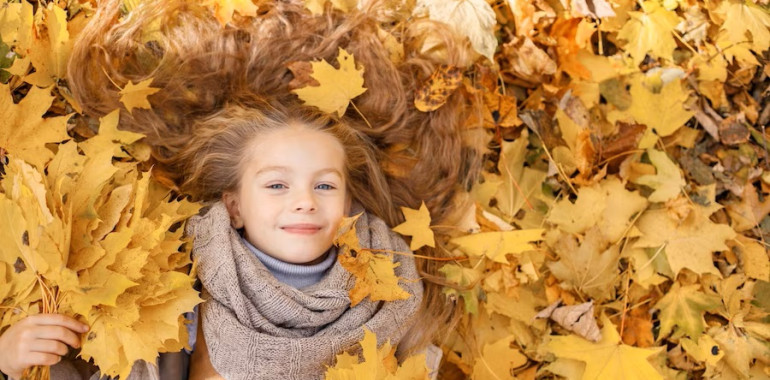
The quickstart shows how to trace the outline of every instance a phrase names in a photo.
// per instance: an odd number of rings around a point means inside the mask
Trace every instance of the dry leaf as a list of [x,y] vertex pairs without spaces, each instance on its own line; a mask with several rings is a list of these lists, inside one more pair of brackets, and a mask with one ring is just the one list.
[[302,100],[309,105],[317,107],[322,111],[328,113],[336,113],[339,118],[344,114],[351,100],[366,91],[364,87],[363,68],[358,68],[352,55],[340,47],[337,58],[339,69],[335,68],[324,60],[311,62],[312,68],[311,78],[318,81],[319,86],[310,85],[292,90]]
[[415,96],[414,102],[417,109],[424,112],[434,111],[444,105],[449,97],[459,87],[462,82],[462,72],[458,67],[447,65],[440,65],[434,72],[418,89]]
[[153,80],[152,77],[135,84],[130,80],[123,89],[119,93],[121,96],[120,100],[130,113],[134,108],[151,109],[151,105],[147,99],[148,96],[160,91],[160,89],[151,87],[150,86]]
[[434,234],[430,227],[431,217],[426,205],[423,201],[418,211],[404,206],[401,208],[405,218],[404,222],[393,228],[394,231],[407,236],[412,236],[410,247],[411,250],[415,251],[424,246],[435,247]]

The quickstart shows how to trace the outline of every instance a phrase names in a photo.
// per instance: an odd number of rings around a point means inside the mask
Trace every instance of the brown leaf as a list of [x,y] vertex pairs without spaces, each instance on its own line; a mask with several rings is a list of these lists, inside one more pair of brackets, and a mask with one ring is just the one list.
[[419,110],[425,112],[433,111],[441,107],[460,85],[462,82],[462,70],[455,66],[443,64],[439,66],[427,80],[417,89],[414,101],[415,107]]

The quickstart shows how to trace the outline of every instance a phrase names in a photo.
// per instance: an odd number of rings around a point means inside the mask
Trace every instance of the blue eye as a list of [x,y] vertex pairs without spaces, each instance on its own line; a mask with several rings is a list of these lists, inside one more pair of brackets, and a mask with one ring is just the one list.
[[335,189],[335,187],[329,184],[320,184],[316,186],[317,189],[324,190],[331,190]]
[[271,184],[266,187],[269,189],[283,189],[286,187],[282,184]]

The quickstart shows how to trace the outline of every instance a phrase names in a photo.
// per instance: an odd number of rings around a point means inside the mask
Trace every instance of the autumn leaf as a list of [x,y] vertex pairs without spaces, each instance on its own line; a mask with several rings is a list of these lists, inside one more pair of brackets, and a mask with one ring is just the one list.
[[606,300],[611,294],[618,275],[618,267],[619,249],[617,245],[608,245],[599,228],[594,227],[588,230],[580,243],[573,235],[553,230],[546,234],[546,242],[558,255],[559,261],[549,262],[548,266],[554,275],[563,281],[563,286],[571,286],[597,300]]
[[679,273],[681,269],[687,268],[697,273],[712,273],[719,276],[719,272],[713,263],[712,252],[729,249],[724,242],[735,237],[735,232],[728,226],[712,222],[709,218],[709,214],[704,207],[696,205],[686,220],[681,223],[669,215],[665,209],[650,210],[645,212],[639,219],[636,225],[643,235],[633,246],[638,247],[649,247],[663,250],[675,275]]
[[31,48],[27,56],[30,60],[36,71],[23,79],[27,82],[39,87],[48,87],[55,84],[56,79],[65,78],[67,66],[73,43],[68,32],[67,12],[56,4],[49,3],[42,13],[47,34],[34,33]]
[[750,36],[752,43],[746,46],[758,54],[760,54],[770,48],[770,16],[766,10],[751,2],[727,1],[720,3],[715,12],[726,18],[720,27],[720,31],[726,36],[728,41],[735,44],[744,44]]
[[148,96],[160,91],[160,89],[151,87],[150,86],[154,78],[149,78],[138,83],[134,84],[133,81],[129,81],[123,89],[119,93],[121,96],[120,100],[130,113],[134,108],[151,109],[151,105],[147,99]]
[[542,239],[543,229],[533,229],[529,230],[508,231],[500,232],[488,232],[468,235],[452,239],[450,242],[459,246],[460,249],[469,256],[474,257],[481,257],[485,256],[491,260],[501,263],[507,263],[506,254],[517,254],[536,248],[532,243]]
[[424,202],[422,202],[420,208],[416,210],[405,207],[401,208],[406,221],[393,228],[394,231],[407,236],[412,236],[410,248],[413,252],[424,246],[435,247],[434,234],[430,227],[431,218],[428,210]]
[[215,16],[222,26],[228,25],[233,18],[234,13],[236,12],[243,16],[247,16],[256,17],[258,8],[251,0],[206,0],[204,4],[212,8]]
[[647,197],[650,202],[664,202],[675,198],[681,192],[681,188],[686,184],[679,168],[665,153],[654,149],[650,149],[646,151],[650,160],[655,167],[657,172],[653,175],[644,175],[636,179],[635,183],[648,186],[655,191]]
[[418,5],[427,8],[431,20],[444,22],[457,33],[468,38],[476,51],[493,62],[493,58],[497,45],[497,40],[494,35],[493,30],[495,23],[495,13],[489,4],[482,0],[418,0]]
[[0,146],[14,156],[27,162],[42,170],[46,162],[53,158],[54,153],[44,145],[48,143],[57,143],[69,138],[66,132],[66,126],[69,116],[62,116],[41,118],[49,109],[54,99],[49,89],[31,88],[29,93],[18,103],[14,105],[9,86],[0,83],[0,118],[3,122],[0,132]]
[[[682,87],[680,80],[675,80],[663,85],[659,92],[654,92],[643,83],[642,76],[637,76],[631,82],[631,96],[633,100],[629,111],[636,121],[654,129],[658,135],[665,137],[671,135],[681,127],[693,116],[693,112],[683,109],[689,95]],[[663,108],[667,112],[660,112]]]
[[121,147],[135,142],[144,137],[144,135],[127,131],[122,131],[118,129],[119,115],[119,111],[115,110],[100,118],[100,125],[98,134],[91,138],[79,144],[79,146],[84,152],[86,156],[95,156],[100,152],[112,146],[113,157],[126,157],[127,155],[122,151]]
[[460,69],[454,66],[446,65],[440,65],[433,73],[417,90],[414,101],[416,108],[421,111],[426,112],[434,111],[444,105],[453,92],[462,84],[462,73]]
[[376,334],[364,327],[364,336],[360,343],[362,353],[360,362],[358,356],[343,353],[336,356],[336,365],[327,369],[324,375],[325,380],[371,379],[376,380],[429,380],[428,369],[425,363],[425,354],[414,355],[407,358],[399,366],[395,356],[395,347],[391,346],[387,341],[378,349]]
[[517,349],[511,347],[515,337],[510,336],[493,343],[487,344],[483,347],[481,356],[476,360],[473,368],[472,379],[482,380],[487,379],[503,379],[510,378],[510,375],[514,369],[527,363],[528,359]]
[[644,1],[642,12],[629,12],[631,17],[618,34],[618,38],[628,41],[625,47],[627,52],[631,55],[635,66],[640,63],[648,52],[655,56],[669,60],[673,60],[673,50],[677,47],[673,35],[676,26],[679,22],[679,18],[675,13],[660,6],[657,2]]
[[339,69],[335,68],[324,60],[311,62],[312,69],[311,78],[319,82],[318,86],[308,86],[292,90],[299,98],[309,105],[317,107],[322,111],[328,113],[336,113],[339,118],[344,114],[351,100],[366,91],[364,87],[363,68],[358,68],[352,55],[340,47],[337,58]]
[[504,142],[502,146],[501,158],[498,164],[502,182],[495,193],[495,197],[497,201],[497,208],[504,218],[510,221],[523,206],[527,211],[531,211],[532,201],[540,190],[542,182],[546,177],[547,173],[524,165],[526,157],[528,138],[528,133],[522,133],[521,137],[512,142]]
[[601,341],[593,343],[574,335],[566,336],[553,336],[544,347],[558,357],[577,360],[585,363],[585,370],[580,378],[584,380],[603,379],[635,379],[644,380],[665,379],[649,362],[648,358],[659,353],[661,349],[645,349],[629,346],[621,343],[619,335],[614,326],[607,317],[602,316],[603,324]]
[[472,268],[467,268],[452,264],[446,264],[439,269],[439,272],[443,274],[450,283],[456,285],[456,287],[447,287],[442,291],[446,294],[453,295],[462,297],[466,312],[475,315],[478,311],[478,293],[480,288],[479,283],[481,277],[479,271]]
[[395,274],[394,269],[400,264],[393,262],[389,256],[380,254],[375,254],[367,250],[362,250],[354,257],[347,255],[339,255],[338,259],[343,267],[354,275],[356,280],[354,286],[350,291],[351,306],[354,306],[361,302],[364,298],[368,297],[373,301],[389,301],[409,298],[409,293],[402,289],[398,284],[399,279]]
[[674,283],[672,287],[658,302],[655,307],[660,310],[659,318],[661,323],[660,326],[659,338],[666,337],[673,331],[676,325],[677,336],[684,334],[697,341],[700,337],[706,327],[703,312],[715,309],[721,305],[720,299],[715,296],[706,294],[698,290],[701,286],[697,285],[682,286],[678,283]]

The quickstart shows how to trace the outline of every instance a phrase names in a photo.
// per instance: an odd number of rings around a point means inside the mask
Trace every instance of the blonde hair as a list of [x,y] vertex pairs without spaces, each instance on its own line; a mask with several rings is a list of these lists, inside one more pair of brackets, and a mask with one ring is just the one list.
[[[204,179],[200,156],[204,156],[207,135],[235,133],[238,115],[243,109],[260,110],[266,119],[273,109],[299,109],[301,102],[291,91],[292,72],[286,67],[289,62],[319,60],[334,62],[341,47],[353,54],[357,63],[363,67],[366,92],[353,100],[355,105],[339,118],[336,128],[349,131],[349,137],[367,152],[347,157],[350,164],[363,159],[362,168],[375,180],[370,187],[354,190],[356,199],[392,226],[404,220],[398,207],[418,208],[424,200],[435,224],[444,224],[456,213],[455,195],[470,188],[480,168],[480,152],[462,143],[463,123],[474,110],[459,91],[449,97],[445,105],[434,112],[419,112],[414,106],[414,91],[441,63],[462,65],[471,53],[446,25],[426,20],[412,21],[406,29],[394,28],[389,31],[404,42],[404,59],[395,64],[380,36],[381,26],[373,12],[353,10],[347,14],[327,8],[322,16],[312,16],[299,1],[276,1],[261,5],[258,17],[236,18],[223,28],[208,9],[195,2],[176,0],[143,2],[128,13],[121,10],[121,0],[104,0],[75,44],[69,66],[69,86],[86,113],[96,117],[120,107],[122,128],[143,133],[153,149],[154,175],[166,183],[206,199],[212,197],[220,179]],[[425,277],[425,302],[409,340],[401,343],[402,347],[421,347],[445,328],[450,328],[459,314],[442,293],[443,284],[435,283],[441,262],[418,259],[418,266]],[[120,104],[117,85],[123,86],[153,77],[152,86],[161,90],[149,98],[152,110],[136,109],[128,113]],[[427,34],[439,39],[445,53],[440,62],[423,52],[422,45]],[[442,249],[422,248],[420,254],[436,257],[448,256]],[[371,9],[376,9],[380,1],[371,1]],[[380,164],[374,171],[374,160]]]

